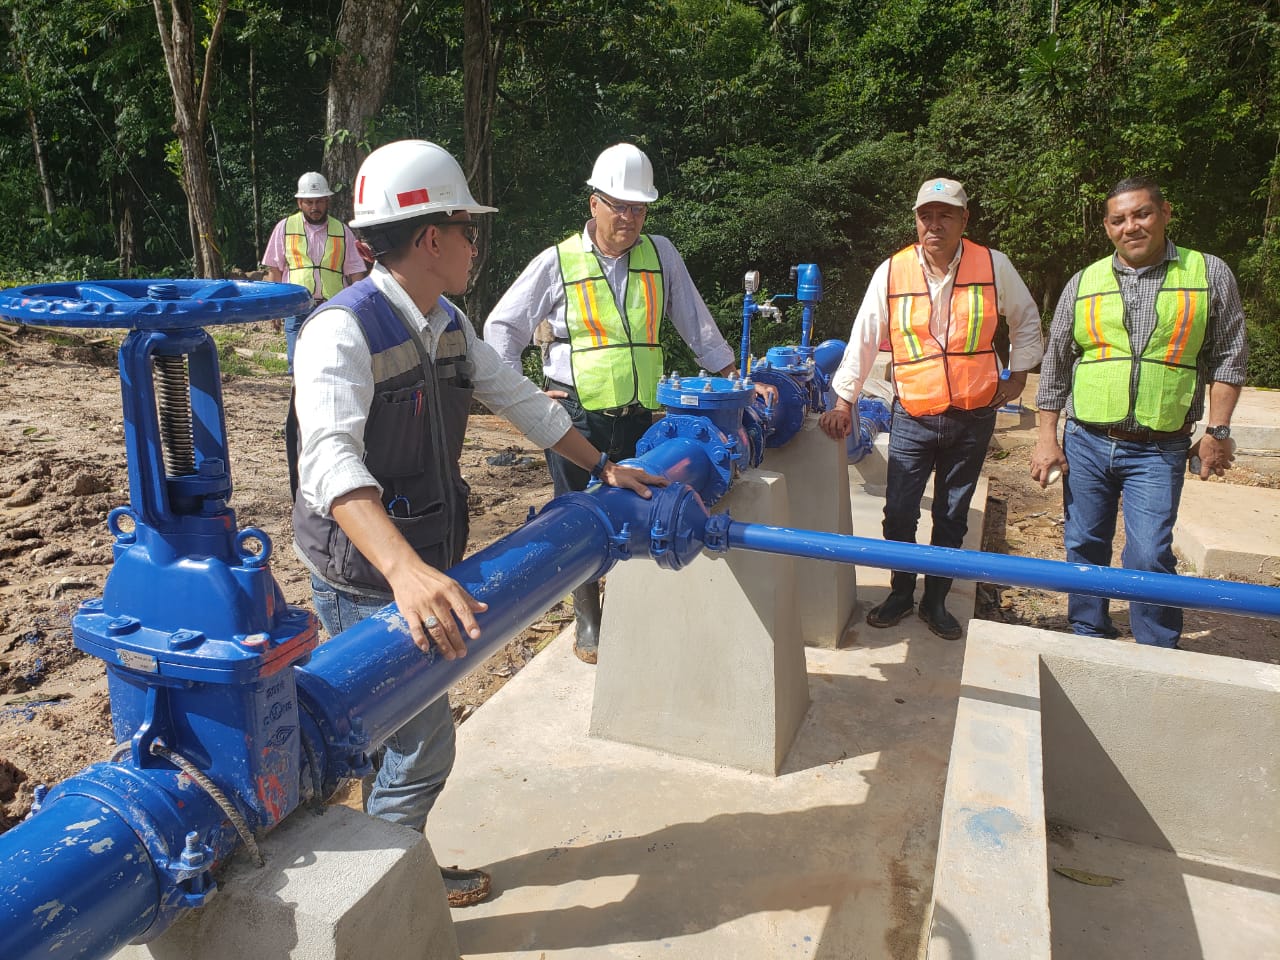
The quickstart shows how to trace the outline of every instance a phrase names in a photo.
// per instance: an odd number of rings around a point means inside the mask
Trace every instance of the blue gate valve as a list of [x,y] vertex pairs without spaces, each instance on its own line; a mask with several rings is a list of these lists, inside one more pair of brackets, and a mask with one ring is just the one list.
[[[318,641],[314,618],[303,608],[288,606],[270,571],[271,539],[259,528],[238,529],[230,501],[232,485],[216,345],[203,326],[256,321],[304,312],[311,305],[309,292],[297,285],[223,280],[125,280],[33,285],[0,291],[0,317],[45,326],[127,329],[119,358],[130,503],[109,513],[114,560],[101,597],[84,601],[72,621],[74,643],[106,663],[117,762],[96,764],[52,789],[40,804],[43,812],[59,801],[84,803],[97,817],[143,824],[132,831],[157,869],[154,892],[125,901],[136,905],[136,915],[112,918],[122,938],[145,940],[166,928],[178,912],[204,902],[217,889],[210,870],[241,842],[256,853],[255,839],[299,806],[304,755],[293,665],[306,661]],[[94,901],[110,901],[111,890],[81,889],[73,877],[58,877],[56,863],[47,865],[66,916],[95,911]],[[122,870],[117,881],[148,890],[135,874]]]

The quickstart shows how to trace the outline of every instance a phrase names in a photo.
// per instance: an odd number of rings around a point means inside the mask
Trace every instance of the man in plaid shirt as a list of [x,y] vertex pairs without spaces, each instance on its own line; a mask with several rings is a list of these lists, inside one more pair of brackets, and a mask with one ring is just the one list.
[[[1198,445],[1201,479],[1225,473],[1234,458],[1229,423],[1245,380],[1247,353],[1244,316],[1235,276],[1219,258],[1175,245],[1165,235],[1172,211],[1154,180],[1133,177],[1117,183],[1107,198],[1104,225],[1116,252],[1073,276],[1062,293],[1050,329],[1037,396],[1039,434],[1030,473],[1045,487],[1060,469],[1063,477],[1064,539],[1068,561],[1110,566],[1118,509],[1123,495],[1126,542],[1121,561],[1126,568],[1175,574],[1172,538],[1195,425],[1204,415],[1208,392],[1206,431]],[[1137,643],[1176,648],[1182,629],[1182,609],[1134,602],[1130,604],[1130,627]],[[1106,598],[1070,595],[1067,614],[1074,633],[1085,636],[1116,637]],[[1059,419],[1064,410],[1067,416],[1059,443]]]

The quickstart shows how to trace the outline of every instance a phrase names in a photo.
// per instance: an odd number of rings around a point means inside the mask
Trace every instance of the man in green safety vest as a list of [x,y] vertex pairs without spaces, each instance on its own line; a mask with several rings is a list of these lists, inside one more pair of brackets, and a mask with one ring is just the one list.
[[[1176,574],[1173,533],[1195,425],[1204,417],[1206,430],[1198,443],[1200,479],[1225,473],[1234,458],[1229,425],[1245,379],[1247,352],[1244,315],[1234,274],[1219,258],[1175,245],[1165,236],[1172,210],[1155,181],[1132,177],[1117,184],[1107,197],[1104,224],[1115,253],[1077,273],[1065,287],[1053,318],[1037,395],[1039,435],[1030,472],[1044,486],[1062,476],[1064,503],[1064,539],[1068,561],[1110,566],[1117,517],[1122,496],[1126,539],[1121,563],[1129,569]],[[1130,628],[1137,643],[1176,648],[1182,631],[1182,609],[1134,602],[1129,604]],[[1076,635],[1117,637],[1106,598],[1071,595],[1067,617]],[[1059,442],[1059,419],[1065,409],[1066,419]]]
[[[583,230],[539,254],[508,289],[486,320],[483,337],[514,369],[521,369],[521,353],[533,341],[540,345],[546,393],[562,402],[578,430],[615,461],[634,456],[636,444],[651,424],[653,411],[657,409],[656,386],[664,367],[659,328],[664,319],[671,320],[703,369],[727,376],[736,373],[734,354],[715,324],[674,245],[665,237],[642,233],[650,203],[658,199],[649,158],[634,145],[622,143],[607,148],[598,157],[588,181],[590,217]],[[576,625],[575,654],[584,662],[596,663],[600,617],[599,585],[593,582],[573,591]],[[547,457],[556,495],[586,487],[590,473],[549,450]]]
[[[317,172],[307,172],[300,177],[295,198],[299,210],[278,222],[272,232],[262,262],[267,269],[267,281],[300,284],[311,293],[314,307],[332,298],[347,285],[365,277],[369,269],[357,250],[355,238],[351,230],[339,220],[328,215],[329,199],[332,193],[325,177]],[[294,351],[298,332],[308,313],[303,313],[284,320],[289,367],[292,372]]]

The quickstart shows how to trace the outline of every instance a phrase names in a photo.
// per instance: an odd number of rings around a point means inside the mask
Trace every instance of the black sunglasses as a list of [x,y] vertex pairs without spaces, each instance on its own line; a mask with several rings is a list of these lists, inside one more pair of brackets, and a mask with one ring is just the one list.
[[472,220],[466,221],[441,221],[430,224],[422,231],[415,243],[420,242],[422,237],[431,226],[442,228],[447,227],[459,227],[464,229],[468,242],[475,247],[480,231],[480,224]]
[[476,245],[480,231],[480,224],[475,221],[469,220],[467,221],[444,221],[436,225],[443,227],[458,227],[463,229],[466,235],[468,241],[472,246]]

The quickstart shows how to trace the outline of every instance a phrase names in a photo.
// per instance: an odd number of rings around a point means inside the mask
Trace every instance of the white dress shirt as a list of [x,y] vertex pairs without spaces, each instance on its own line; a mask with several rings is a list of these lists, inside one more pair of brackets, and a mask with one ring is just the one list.
[[[334,499],[362,487],[380,488],[364,464],[364,430],[374,391],[371,353],[360,325],[349,312],[337,308],[320,310],[308,319],[298,340],[294,360],[295,399],[302,447],[299,465],[299,491],[309,509],[329,518]],[[548,397],[529,380],[505,364],[489,345],[477,338],[469,320],[459,311],[461,326],[468,343],[468,355],[474,366],[474,396],[495,413],[507,417],[531,442],[545,448],[556,444],[571,428],[571,420],[561,405]],[[386,296],[397,314],[414,326],[432,359],[451,317],[437,304],[424,316],[387,269],[376,263],[370,276],[377,289]]]
[[[855,404],[875,361],[882,342],[889,333],[888,283],[890,260],[885,260],[875,271],[854,322],[849,343],[832,382],[833,390],[848,402]],[[1041,361],[1043,347],[1039,311],[1025,284],[1004,253],[991,249],[999,314],[1007,319],[1010,338],[1009,369],[1016,372],[1031,370]],[[951,296],[961,252],[958,248],[945,277],[938,279],[925,269],[931,301],[930,331],[940,343],[945,343],[950,314]],[[924,269],[923,255],[917,243],[916,253]]]
[[[543,319],[550,321],[556,339],[545,355],[543,370],[546,377],[571,385],[573,381],[565,313],[564,285],[560,270],[558,247],[549,247],[535,257],[497,303],[486,320],[483,337],[513,369],[521,370],[521,352],[531,343],[535,329]],[[667,316],[691,349],[701,368],[716,373],[735,363],[735,354],[720,332],[698,292],[684,262],[668,237],[649,235],[654,244],[662,270]],[[609,258],[596,249],[605,277],[623,316],[628,272],[628,257]],[[595,249],[592,236],[593,221],[589,221],[582,234],[587,250]]]

